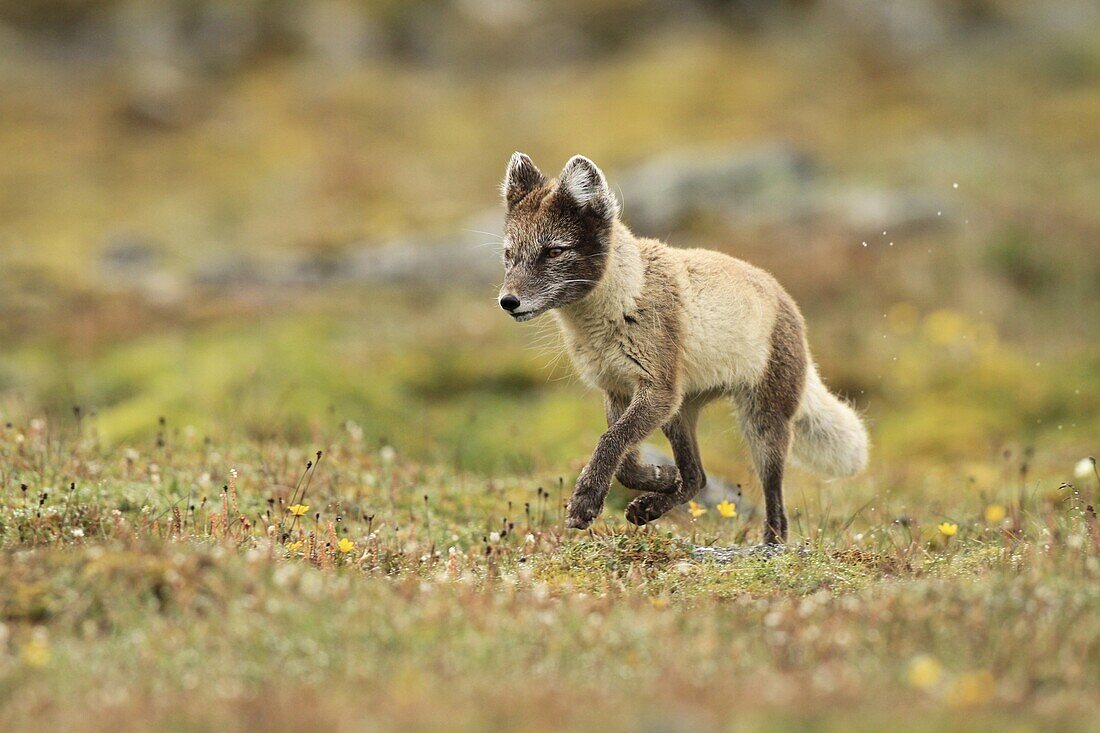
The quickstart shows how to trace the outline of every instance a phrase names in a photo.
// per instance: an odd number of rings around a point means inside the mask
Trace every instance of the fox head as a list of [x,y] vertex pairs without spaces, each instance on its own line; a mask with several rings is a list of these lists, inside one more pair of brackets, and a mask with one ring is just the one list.
[[505,279],[500,292],[499,305],[517,321],[529,320],[551,309],[563,306],[581,299],[597,285],[605,271],[610,245],[612,227],[619,213],[618,205],[601,170],[591,160],[579,155],[571,158],[555,181],[547,180],[527,155],[515,152],[509,162],[502,187],[506,213],[504,232],[504,253]]

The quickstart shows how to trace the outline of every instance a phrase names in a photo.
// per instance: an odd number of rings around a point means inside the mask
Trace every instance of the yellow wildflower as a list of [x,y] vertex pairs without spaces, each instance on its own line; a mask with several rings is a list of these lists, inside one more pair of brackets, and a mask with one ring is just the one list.
[[1004,520],[1007,513],[1006,509],[1003,505],[997,504],[991,504],[986,507],[984,514],[985,520],[991,524],[997,524]]
[[294,542],[288,542],[285,546],[287,550],[293,553],[299,551],[303,545],[303,540],[299,540]]
[[51,656],[49,646],[44,635],[37,635],[25,644],[23,647],[20,655],[22,660],[28,667],[37,668],[42,668],[48,664]]
[[947,698],[948,704],[954,707],[969,707],[983,704],[989,701],[995,692],[995,681],[992,674],[986,670],[981,670],[961,675],[953,682],[947,692]]
[[651,598],[651,603],[654,608],[659,610],[668,607],[668,601],[663,598]]
[[958,527],[957,523],[952,523],[945,521],[938,525],[939,532],[946,537],[951,537],[957,534]]
[[926,337],[933,342],[942,345],[947,345],[957,342],[963,334],[966,328],[966,321],[959,313],[945,309],[933,312],[924,319],[923,330]]
[[726,500],[724,500],[716,505],[716,509],[721,517],[729,519],[730,518],[735,518],[737,515],[736,505]]
[[926,690],[935,686],[939,683],[943,675],[943,669],[940,663],[934,658],[928,655],[918,655],[911,660],[908,669],[907,677],[909,684],[913,687]]
[[707,508],[698,504],[693,500],[689,502],[689,510],[691,514],[694,518],[698,518],[707,512]]
[[338,548],[342,553],[346,554],[352,551],[355,547],[354,543],[350,540],[346,538],[342,538],[338,543]]
[[301,517],[307,513],[310,507],[308,505],[296,504],[289,507],[290,513],[295,516]]

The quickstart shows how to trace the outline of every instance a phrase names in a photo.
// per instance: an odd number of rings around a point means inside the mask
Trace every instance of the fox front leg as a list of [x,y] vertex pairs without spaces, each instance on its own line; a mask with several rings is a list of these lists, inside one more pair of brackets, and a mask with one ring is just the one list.
[[579,477],[567,511],[566,526],[575,529],[586,529],[601,512],[609,489],[611,480],[626,454],[648,435],[668,420],[678,407],[679,397],[673,388],[646,384],[637,389],[625,410],[601,437],[592,456]]
[[[664,493],[676,493],[680,486],[680,472],[675,465],[646,464],[641,459],[639,449],[635,446],[627,450],[615,473],[615,477],[625,487],[636,491]],[[605,409],[608,427],[612,427],[629,406],[630,396],[608,392],[605,396]]]

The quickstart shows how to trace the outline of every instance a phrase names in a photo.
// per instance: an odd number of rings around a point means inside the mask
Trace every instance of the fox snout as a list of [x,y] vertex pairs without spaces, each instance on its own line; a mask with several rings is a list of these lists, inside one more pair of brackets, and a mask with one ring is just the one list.
[[498,303],[502,309],[508,313],[515,321],[520,322],[526,321],[539,315],[546,309],[544,305],[540,307],[538,303],[539,298],[523,297],[507,290],[498,298]]
[[532,278],[523,266],[509,268],[498,294],[497,304],[517,322],[522,322],[541,314],[549,306],[554,305],[547,302],[544,283],[540,282],[537,277]]

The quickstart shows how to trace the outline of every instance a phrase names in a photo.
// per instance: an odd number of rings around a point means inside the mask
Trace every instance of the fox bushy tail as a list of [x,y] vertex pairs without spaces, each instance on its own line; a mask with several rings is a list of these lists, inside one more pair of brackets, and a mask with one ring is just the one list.
[[792,452],[795,461],[807,468],[830,477],[845,477],[855,475],[865,468],[868,460],[869,438],[861,419],[849,405],[829,391],[822,382],[815,368],[811,366],[807,379],[806,390],[798,412],[795,416]]

